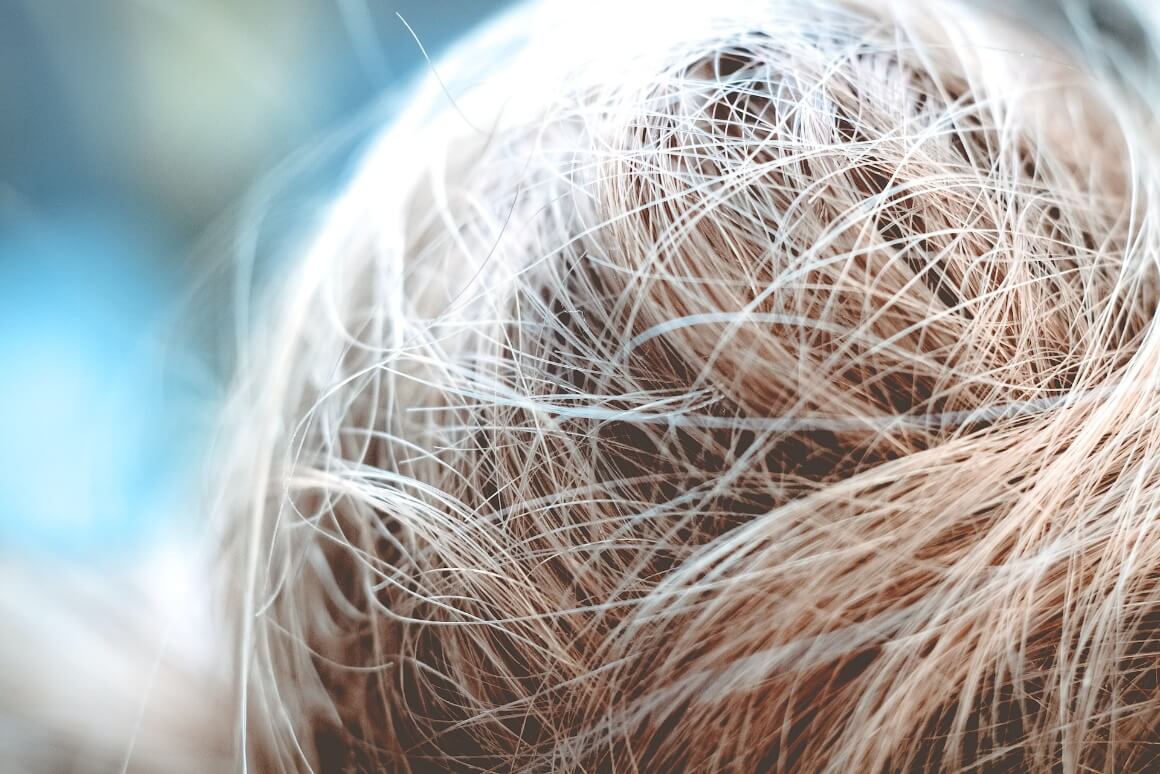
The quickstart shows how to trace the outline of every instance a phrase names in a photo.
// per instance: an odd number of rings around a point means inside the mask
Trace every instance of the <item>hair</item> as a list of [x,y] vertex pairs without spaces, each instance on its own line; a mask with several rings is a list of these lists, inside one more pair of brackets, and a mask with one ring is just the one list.
[[1010,18],[948,0],[732,0],[727,2],[518,7],[452,51],[382,133],[298,262],[267,293],[263,322],[248,334],[228,415],[235,429],[217,460],[214,512],[223,532],[220,580],[233,624],[240,762],[258,771],[662,771],[1143,770],[1160,763],[1160,401],[1156,401],[1160,236],[1160,141],[1145,93],[1086,36],[1044,35]]

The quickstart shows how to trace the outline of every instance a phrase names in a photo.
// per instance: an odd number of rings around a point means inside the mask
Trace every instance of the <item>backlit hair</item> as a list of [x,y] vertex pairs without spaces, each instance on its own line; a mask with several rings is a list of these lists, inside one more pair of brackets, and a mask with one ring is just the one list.
[[1138,94],[1082,49],[964,3],[881,0],[536,5],[519,7],[452,52],[383,133],[274,300],[240,365],[231,455],[219,478],[245,757],[256,771],[676,771],[1131,770],[1155,765],[1160,707],[1160,408],[1156,393],[1160,181],[1155,127]]

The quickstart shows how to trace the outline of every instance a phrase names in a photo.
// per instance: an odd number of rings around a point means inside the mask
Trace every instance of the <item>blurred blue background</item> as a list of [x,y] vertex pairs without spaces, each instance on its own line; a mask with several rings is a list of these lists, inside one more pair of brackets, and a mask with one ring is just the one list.
[[228,261],[245,214],[243,197],[297,149],[330,148],[299,167],[311,172],[278,180],[282,202],[267,203],[271,221],[292,221],[297,210],[287,201],[318,202],[340,181],[366,132],[373,130],[376,102],[426,66],[418,46],[396,14],[405,18],[432,55],[497,9],[495,0],[0,0],[0,555],[40,553],[113,559],[135,549],[181,514],[191,466],[208,437],[222,373],[211,366],[206,344],[229,327],[226,298],[199,309],[201,326],[186,322],[190,289],[202,283],[216,261]]

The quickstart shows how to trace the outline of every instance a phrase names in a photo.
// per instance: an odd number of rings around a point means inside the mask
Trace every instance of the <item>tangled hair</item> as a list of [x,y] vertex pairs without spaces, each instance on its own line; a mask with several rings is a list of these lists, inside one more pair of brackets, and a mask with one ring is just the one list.
[[260,771],[672,771],[1133,770],[1160,761],[1160,403],[1156,397],[1160,177],[1149,113],[1109,74],[1068,47],[971,6],[914,0],[733,1],[716,4],[642,4],[545,21],[538,6],[520,8],[457,50],[382,136],[277,299],[240,368],[237,440],[221,484],[237,630],[246,758]]

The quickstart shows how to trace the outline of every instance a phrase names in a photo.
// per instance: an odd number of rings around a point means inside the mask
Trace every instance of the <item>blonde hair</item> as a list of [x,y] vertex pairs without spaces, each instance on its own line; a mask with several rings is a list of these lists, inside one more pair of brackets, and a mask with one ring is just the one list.
[[236,605],[244,757],[259,770],[675,770],[1142,769],[1155,759],[1160,706],[1159,402],[1155,399],[1158,218],[1157,138],[1143,101],[1099,64],[1001,17],[952,2],[727,2],[519,8],[454,51],[379,140],[295,272],[272,292],[269,318],[240,362],[232,455],[220,478],[230,594]]

